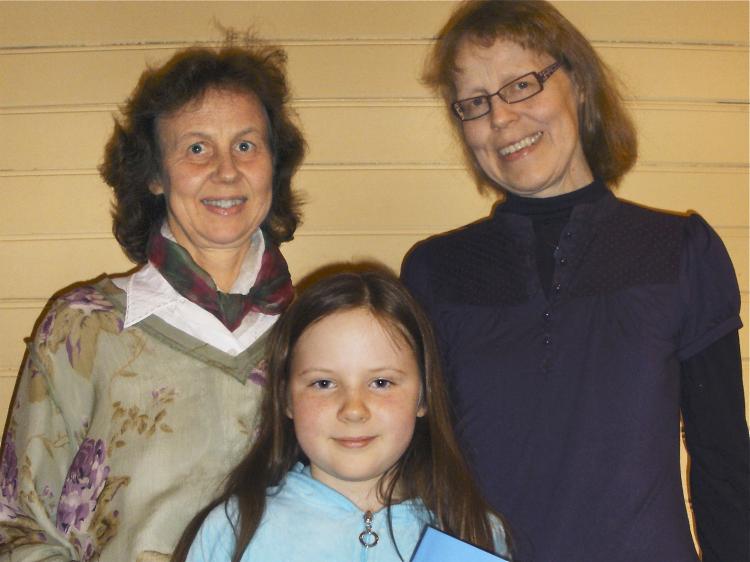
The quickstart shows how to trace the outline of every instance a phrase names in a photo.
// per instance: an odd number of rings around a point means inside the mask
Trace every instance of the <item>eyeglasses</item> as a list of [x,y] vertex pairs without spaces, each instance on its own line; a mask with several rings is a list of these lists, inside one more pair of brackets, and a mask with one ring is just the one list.
[[453,111],[461,121],[470,121],[487,115],[491,110],[491,98],[496,95],[505,103],[512,104],[527,100],[543,91],[543,85],[562,64],[557,61],[538,72],[531,72],[515,79],[501,87],[498,91],[493,94],[478,96],[457,101],[452,104]]

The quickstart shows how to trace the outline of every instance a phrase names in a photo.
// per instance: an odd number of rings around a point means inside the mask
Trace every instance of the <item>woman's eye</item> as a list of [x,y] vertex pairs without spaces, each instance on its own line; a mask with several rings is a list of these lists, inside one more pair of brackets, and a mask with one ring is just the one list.
[[484,105],[484,97],[477,97],[470,100],[469,99],[469,104],[475,107],[480,107]]
[[247,152],[251,151],[254,147],[253,143],[252,143],[248,141],[242,141],[237,145],[238,149],[242,152]]
[[529,86],[529,82],[524,80],[516,83],[515,82],[514,86],[516,90],[524,90],[528,88]]
[[379,379],[375,379],[372,383],[372,385],[376,388],[382,389],[390,387],[392,384],[391,380],[380,378]]
[[204,146],[200,143],[197,143],[190,145],[189,150],[192,154],[200,154],[204,152]]

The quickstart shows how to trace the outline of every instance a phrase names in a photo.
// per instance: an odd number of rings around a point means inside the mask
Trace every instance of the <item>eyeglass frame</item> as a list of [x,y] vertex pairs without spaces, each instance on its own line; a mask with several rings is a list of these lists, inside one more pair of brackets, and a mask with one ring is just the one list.
[[[496,96],[506,104],[513,104],[525,101],[541,93],[544,89],[544,84],[562,65],[560,61],[556,61],[538,72],[533,71],[520,76],[508,82],[499,88],[495,93],[476,96],[455,101],[450,105],[454,113],[462,122],[475,120],[488,115],[492,110],[491,98]],[[514,101],[508,101],[499,93],[505,88],[527,76],[534,76],[540,85],[540,89],[527,97]],[[487,111],[475,117],[468,118],[464,118],[460,109],[459,104],[484,97],[487,101]]]

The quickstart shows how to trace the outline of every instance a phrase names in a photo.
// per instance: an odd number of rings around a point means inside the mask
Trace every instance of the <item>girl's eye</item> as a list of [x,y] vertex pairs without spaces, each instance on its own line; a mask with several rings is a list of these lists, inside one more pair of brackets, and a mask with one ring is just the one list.
[[238,149],[242,152],[249,152],[249,151],[253,150],[254,146],[252,142],[246,141],[241,141],[238,145]]
[[190,145],[189,150],[192,154],[200,154],[204,152],[204,146],[200,143],[197,143]]
[[312,383],[311,386],[318,389],[324,390],[329,389],[333,387],[333,382],[329,380],[323,379],[319,380],[317,380]]
[[382,389],[388,388],[393,384],[390,380],[382,378],[378,378],[380,379],[375,379],[372,383],[372,384],[375,388]]

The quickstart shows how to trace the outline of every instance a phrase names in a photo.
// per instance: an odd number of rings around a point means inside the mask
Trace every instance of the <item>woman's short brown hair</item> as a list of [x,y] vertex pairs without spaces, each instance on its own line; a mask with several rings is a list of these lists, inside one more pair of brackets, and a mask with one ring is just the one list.
[[161,225],[167,212],[163,195],[153,195],[149,188],[161,173],[161,156],[157,131],[157,120],[202,97],[211,88],[255,95],[261,103],[268,118],[270,144],[273,156],[273,195],[271,207],[262,227],[276,244],[291,240],[300,220],[299,203],[291,188],[291,179],[303,158],[306,145],[301,132],[292,120],[285,72],[286,54],[282,49],[248,40],[241,46],[230,36],[226,45],[220,48],[189,47],[178,52],[160,67],[150,68],[143,73],[135,89],[121,111],[123,117],[116,119],[113,133],[105,149],[104,160],[99,169],[104,181],[113,188],[115,199],[112,210],[114,235],[129,258],[138,264],[147,262],[146,247],[151,230]]
[[[562,64],[581,94],[579,106],[579,135],[587,161],[594,175],[612,186],[617,185],[637,159],[637,139],[636,132],[611,73],[585,37],[549,2],[537,0],[469,0],[460,5],[440,31],[427,63],[423,77],[424,82],[442,96],[449,109],[456,96],[455,81],[457,52],[464,39],[488,46],[499,40],[509,40],[538,53],[546,53]],[[483,171],[464,142],[464,149],[480,187],[500,188]],[[460,120],[453,118],[459,136],[463,139],[463,130]]]

